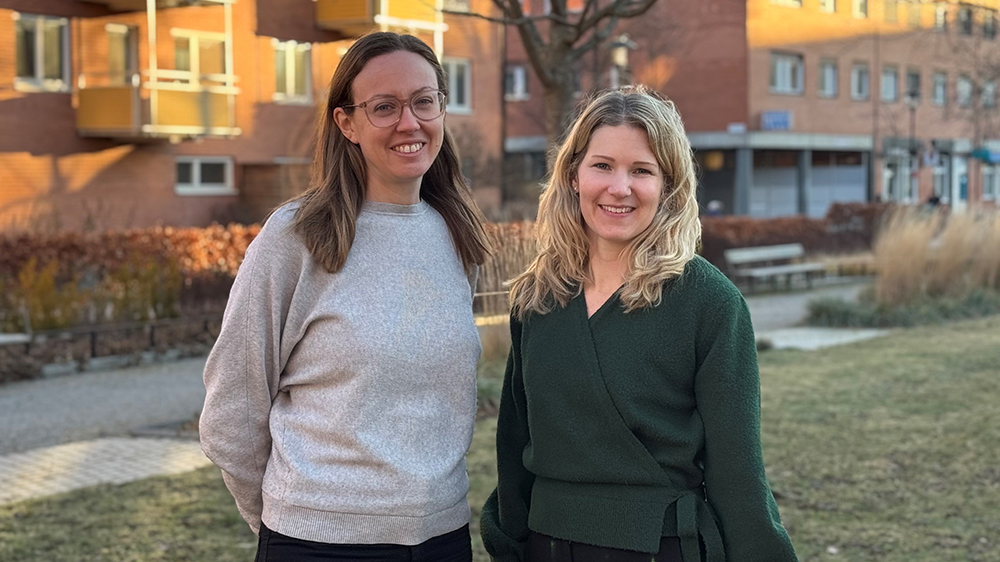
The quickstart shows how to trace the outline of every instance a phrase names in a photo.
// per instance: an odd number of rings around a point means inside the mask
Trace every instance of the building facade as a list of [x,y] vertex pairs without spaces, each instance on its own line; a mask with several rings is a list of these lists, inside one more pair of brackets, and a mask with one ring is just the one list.
[[[319,106],[324,103],[327,84],[352,38],[376,28],[416,34],[433,47],[450,73],[448,123],[464,150],[463,166],[480,204],[487,208],[499,204],[498,173],[502,144],[498,108],[503,68],[482,62],[500,60],[501,32],[489,22],[442,14],[444,0],[428,3],[387,0],[0,0],[0,230],[99,230],[153,225],[201,226],[215,220],[259,221],[276,205],[307,188]],[[448,1],[462,8],[489,10],[489,0]]]
[[[933,198],[957,211],[973,205],[994,206],[1000,193],[1000,134],[996,96],[1000,67],[996,0],[944,2],[873,0],[660,0],[645,16],[619,23],[630,50],[627,65],[615,65],[608,48],[579,63],[581,89],[606,87],[621,80],[646,83],[673,98],[681,112],[700,167],[699,201],[704,205],[713,200],[721,202],[724,212],[762,217],[798,214],[822,217],[832,203],[870,200],[922,203]],[[518,44],[507,45],[507,172],[536,182],[544,168],[544,130],[539,127],[540,89]]]

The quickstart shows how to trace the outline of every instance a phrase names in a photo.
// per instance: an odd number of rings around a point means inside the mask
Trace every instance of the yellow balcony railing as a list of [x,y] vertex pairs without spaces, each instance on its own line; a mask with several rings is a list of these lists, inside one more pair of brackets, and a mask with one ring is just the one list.
[[147,81],[141,82],[139,75],[134,75],[128,83],[103,82],[94,76],[80,77],[78,91],[77,128],[80,135],[124,139],[188,137],[232,137],[240,134],[240,129],[236,126],[234,106],[238,88],[227,85],[235,82],[235,77],[227,75],[194,75],[190,72],[160,69],[152,78],[145,73]]
[[349,34],[360,34],[383,25],[395,28],[406,28],[424,30],[435,30],[441,26],[441,0],[315,0],[317,26]]

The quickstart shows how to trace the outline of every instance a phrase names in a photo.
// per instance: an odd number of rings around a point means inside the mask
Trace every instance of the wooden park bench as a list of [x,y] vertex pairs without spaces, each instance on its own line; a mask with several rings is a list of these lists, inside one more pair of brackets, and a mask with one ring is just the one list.
[[731,279],[748,279],[751,292],[755,287],[755,283],[760,280],[768,280],[776,287],[778,277],[785,277],[786,288],[790,288],[792,277],[796,275],[803,275],[810,289],[813,276],[821,276],[825,274],[826,266],[820,263],[799,261],[806,255],[801,243],[728,249],[723,252]]

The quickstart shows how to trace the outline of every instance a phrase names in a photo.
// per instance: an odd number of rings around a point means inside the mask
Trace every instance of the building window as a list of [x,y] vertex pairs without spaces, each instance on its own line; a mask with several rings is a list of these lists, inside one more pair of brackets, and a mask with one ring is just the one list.
[[994,10],[986,10],[983,15],[983,37],[990,40],[995,39],[997,26],[997,12]]
[[835,13],[836,9],[836,0],[819,0],[819,11],[825,13]]
[[867,63],[856,63],[852,65],[851,74],[851,95],[853,100],[865,100],[869,98],[870,93],[869,84],[870,80],[869,73],[869,68]]
[[942,72],[935,72],[933,78],[933,94],[932,101],[935,106],[942,106],[946,105],[947,99],[947,75]]
[[837,64],[836,60],[820,60],[819,85],[819,96],[831,98],[838,96],[838,87]]
[[298,43],[294,41],[281,42],[276,40],[272,40],[275,54],[275,88],[274,99],[280,101],[287,101],[305,103],[311,103],[312,99],[311,60],[311,45],[307,43]]
[[965,6],[961,6],[958,11],[958,16],[959,30],[962,35],[972,35],[973,25],[972,8]]
[[67,19],[15,13],[15,35],[16,77],[15,86],[19,89],[34,91],[69,91],[69,28]]
[[796,7],[801,8],[802,6],[802,0],[771,0],[771,3],[774,4],[792,7]]
[[948,203],[950,193],[948,177],[947,167],[939,165],[934,167],[933,172],[933,192],[935,196],[937,196],[942,203]]
[[908,23],[911,28],[921,28],[921,5],[918,1],[911,0],[908,6]]
[[980,96],[981,107],[990,109],[996,107],[996,81],[988,81],[983,84]]
[[201,83],[205,79],[217,82],[222,80],[213,80],[207,77],[230,74],[226,61],[225,50],[225,34],[179,29],[172,29],[171,33],[174,39],[175,70],[187,73],[185,79],[192,85]]
[[456,113],[471,113],[471,71],[469,59],[444,58],[441,62],[447,77],[448,89],[447,110]]
[[956,94],[957,104],[962,107],[968,107],[971,105],[973,86],[971,79],[966,76],[960,76],[957,81],[956,88]]
[[940,5],[935,7],[935,18],[934,29],[938,31],[947,31],[947,7]]
[[885,0],[884,5],[884,18],[886,23],[898,23],[898,0]]
[[868,18],[868,0],[853,0],[853,10],[852,10],[854,17],[859,18]]
[[205,196],[218,195],[233,195],[237,193],[234,186],[233,171],[233,160],[228,157],[184,157],[176,157],[176,172],[175,193],[179,195]]
[[529,99],[528,86],[528,77],[527,68],[523,65],[508,65],[505,70],[504,87],[505,100],[510,101],[521,101]]
[[884,66],[881,78],[881,100],[884,102],[893,102],[897,101],[899,96],[898,79],[898,69],[894,66]]
[[771,53],[770,87],[771,93],[786,94],[801,94],[803,90],[803,57],[799,55]]
[[136,31],[134,27],[118,24],[106,24],[109,46],[108,69],[109,83],[116,85],[128,85],[133,84],[133,77],[138,74]]
[[443,8],[446,10],[458,12],[469,12],[470,8],[470,0],[444,0],[443,4]]
[[916,69],[908,69],[906,75],[906,87],[905,94],[906,96],[915,100],[920,100],[921,98],[920,71]]
[[996,200],[1000,194],[1000,170],[1000,166],[993,164],[983,164],[982,168],[983,178],[983,200]]

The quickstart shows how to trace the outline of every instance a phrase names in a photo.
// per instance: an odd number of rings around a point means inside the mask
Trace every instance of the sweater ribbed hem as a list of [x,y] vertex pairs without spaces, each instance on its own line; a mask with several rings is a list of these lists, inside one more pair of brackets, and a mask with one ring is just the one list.
[[564,540],[618,549],[654,553],[658,551],[660,539],[663,534],[666,509],[672,502],[673,490],[663,487],[563,482],[537,476],[532,490],[528,527],[534,531]]
[[331,544],[392,544],[412,546],[455,530],[470,522],[471,512],[465,497],[453,506],[432,514],[421,516],[347,513],[318,510],[300,506],[285,504],[264,493],[262,520],[268,528],[283,535],[300,539]]

